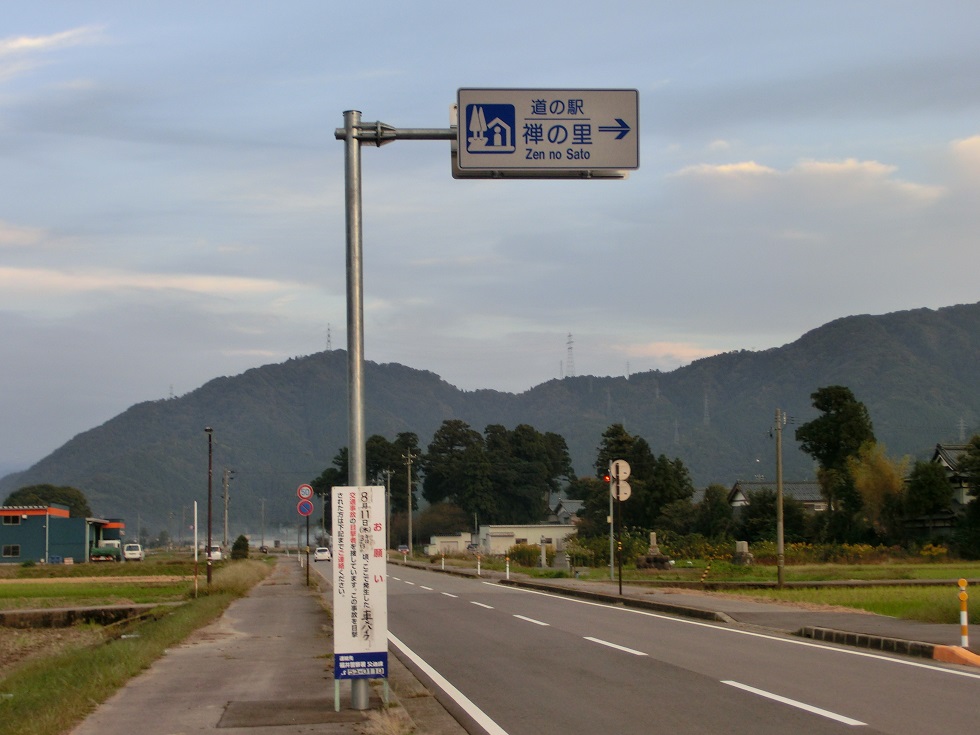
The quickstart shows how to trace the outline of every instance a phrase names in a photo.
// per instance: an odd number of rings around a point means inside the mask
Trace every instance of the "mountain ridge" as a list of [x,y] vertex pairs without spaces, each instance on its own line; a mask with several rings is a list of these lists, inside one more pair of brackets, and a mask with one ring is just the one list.
[[[602,432],[612,423],[623,423],[629,432],[646,438],[655,453],[682,459],[698,486],[774,475],[774,448],[770,433],[777,407],[792,417],[785,433],[784,463],[788,480],[813,478],[813,461],[796,448],[792,428],[815,417],[809,395],[825,385],[846,384],[868,408],[878,437],[892,455],[926,456],[937,442],[958,441],[958,431],[977,432],[980,400],[972,385],[980,371],[980,303],[870,315],[845,316],[809,331],[789,344],[760,351],[734,351],[703,358],[669,372],[649,371],[622,377],[580,376],[549,380],[518,394],[486,389],[462,391],[432,372],[393,363],[365,363],[365,432],[392,438],[401,431],[415,431],[424,449],[444,419],[461,419],[479,431],[496,422],[510,428],[522,423],[565,436],[577,474],[590,474]],[[0,496],[29,484],[71,485],[84,490],[95,513],[159,528],[185,527],[192,501],[207,502],[207,442],[204,426],[213,426],[213,508],[221,508],[223,469],[235,469],[229,493],[232,526],[246,531],[257,522],[264,501],[269,522],[295,523],[295,487],[317,476],[347,442],[347,353],[336,349],[250,369],[236,376],[215,378],[183,396],[137,403],[103,424],[81,433],[29,468],[0,478]]]

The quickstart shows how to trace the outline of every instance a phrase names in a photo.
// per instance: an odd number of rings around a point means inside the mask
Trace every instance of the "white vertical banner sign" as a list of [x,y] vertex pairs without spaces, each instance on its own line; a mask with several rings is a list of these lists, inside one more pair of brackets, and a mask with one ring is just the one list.
[[388,678],[388,656],[385,500],[384,488],[379,486],[359,487],[333,487],[332,492],[332,508],[334,531],[333,623],[334,631],[334,679]]

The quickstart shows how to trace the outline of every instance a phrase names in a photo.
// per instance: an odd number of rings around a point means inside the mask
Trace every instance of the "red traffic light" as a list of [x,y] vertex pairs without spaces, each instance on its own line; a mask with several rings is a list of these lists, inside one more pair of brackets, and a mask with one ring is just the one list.
[[603,476],[603,478],[604,482],[608,483],[611,481],[611,477],[608,473]]

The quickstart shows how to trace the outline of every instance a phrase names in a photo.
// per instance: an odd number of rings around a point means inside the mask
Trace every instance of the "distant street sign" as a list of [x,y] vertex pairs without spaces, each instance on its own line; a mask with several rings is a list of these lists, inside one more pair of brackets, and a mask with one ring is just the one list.
[[297,510],[300,515],[305,516],[309,516],[313,513],[314,509],[313,502],[307,499],[304,499],[299,502],[297,506]]
[[622,459],[614,460],[611,466],[611,475],[613,479],[625,480],[629,478],[631,473],[631,468],[628,462]]
[[308,499],[313,497],[314,491],[312,487],[308,484],[301,484],[297,489],[297,496],[301,499]]
[[639,114],[638,91],[626,89],[458,89],[457,166],[462,176],[493,172],[512,177],[580,176],[589,174],[625,176],[625,171],[639,168]]
[[614,499],[621,501],[626,501],[631,495],[631,486],[627,481],[623,480],[613,481],[612,486],[612,491]]

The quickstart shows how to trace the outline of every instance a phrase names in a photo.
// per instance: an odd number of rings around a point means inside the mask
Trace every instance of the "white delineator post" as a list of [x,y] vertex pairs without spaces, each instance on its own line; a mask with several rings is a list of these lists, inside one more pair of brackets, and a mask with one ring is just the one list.
[[969,647],[968,624],[968,612],[967,605],[968,595],[966,591],[967,583],[966,579],[962,578],[958,580],[958,584],[960,591],[958,595],[960,602],[960,615],[961,645],[964,649]]

